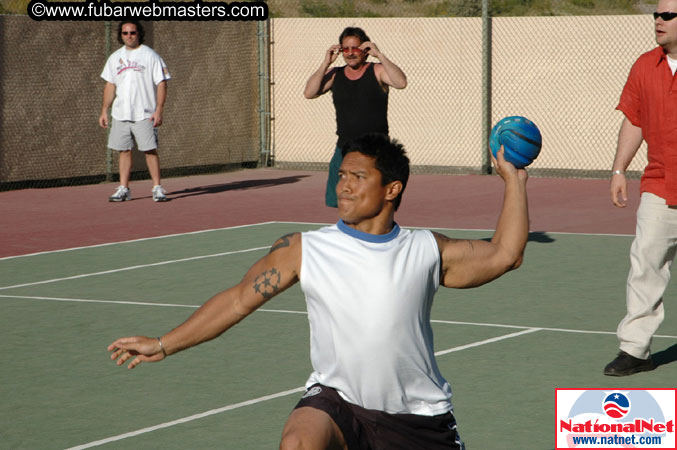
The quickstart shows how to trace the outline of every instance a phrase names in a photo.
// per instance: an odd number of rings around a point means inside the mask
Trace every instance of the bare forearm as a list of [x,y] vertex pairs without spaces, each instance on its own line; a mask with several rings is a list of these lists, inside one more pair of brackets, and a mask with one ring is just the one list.
[[526,184],[525,180],[520,179],[516,178],[506,181],[503,207],[497,225],[496,231],[491,242],[497,245],[505,252],[507,264],[514,268],[519,267],[528,238],[529,223]]
[[628,198],[627,191],[627,181],[624,173],[639,149],[643,139],[641,128],[633,125],[626,117],[621,126],[619,133],[616,153],[613,164],[609,190],[612,203],[617,207],[622,208],[626,207]]
[[618,170],[625,171],[631,162],[638,150],[643,140],[641,128],[634,126],[626,117],[622,124],[619,132],[617,148],[612,170]]
[[236,293],[231,289],[217,294],[210,299],[197,310],[183,323],[162,337],[162,341],[166,352],[169,355],[213,339],[219,336],[242,320],[256,309],[244,307],[238,300]]
[[300,237],[295,235],[281,237],[272,248],[270,253],[252,266],[239,284],[212,297],[183,323],[162,338],[167,355],[216,338],[245,318],[270,299],[298,281],[296,268],[300,261]]
[[115,95],[115,85],[111,83],[107,83],[105,87],[104,87],[102,107],[102,113],[106,113],[111,106],[113,102]]
[[160,111],[161,112],[163,110],[166,99],[167,93],[167,81],[163,81],[158,85],[157,90],[157,102],[156,111]]

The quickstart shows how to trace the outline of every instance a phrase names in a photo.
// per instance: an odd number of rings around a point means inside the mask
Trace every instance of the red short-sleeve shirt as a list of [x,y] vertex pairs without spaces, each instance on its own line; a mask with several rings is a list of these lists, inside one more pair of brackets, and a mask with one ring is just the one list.
[[677,205],[677,77],[673,76],[668,64],[666,54],[660,46],[641,55],[633,65],[621,95],[620,101],[616,109],[621,110],[632,124],[642,129],[642,135],[648,146],[648,163],[643,174],[640,188],[641,192],[650,192],[666,200],[669,205]]

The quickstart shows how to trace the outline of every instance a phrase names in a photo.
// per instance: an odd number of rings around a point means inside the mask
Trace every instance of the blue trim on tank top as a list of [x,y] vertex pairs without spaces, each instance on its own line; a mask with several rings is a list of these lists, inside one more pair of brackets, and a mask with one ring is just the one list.
[[338,229],[348,235],[357,239],[373,243],[385,243],[391,241],[397,237],[400,231],[400,226],[396,223],[394,223],[393,229],[388,233],[381,235],[376,235],[360,231],[346,225],[342,219],[337,222]]

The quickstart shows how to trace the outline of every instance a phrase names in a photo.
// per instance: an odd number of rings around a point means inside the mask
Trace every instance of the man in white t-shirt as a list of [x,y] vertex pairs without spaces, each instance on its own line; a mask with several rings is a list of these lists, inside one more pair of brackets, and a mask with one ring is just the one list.
[[112,106],[112,122],[108,143],[108,147],[119,152],[120,185],[108,201],[117,202],[132,200],[129,185],[132,163],[131,151],[136,141],[137,149],[145,153],[146,162],[153,182],[152,196],[154,201],[163,202],[168,200],[160,183],[160,165],[157,150],[158,146],[157,129],[163,122],[163,111],[167,89],[167,81],[171,78],[165,63],[154,50],[144,44],[144,31],[140,22],[128,20],[120,23],[118,27],[118,41],[124,45],[110,56],[101,74],[106,83],[104,90],[102,110],[99,120],[100,127],[108,128],[109,124],[108,109]]
[[369,134],[345,144],[337,188],[339,223],[311,232],[289,234],[276,241],[269,253],[253,265],[238,285],[215,295],[182,324],[160,338],[139,336],[117,339],[107,348],[120,366],[129,360],[129,369],[143,362],[159,361],[172,354],[219,336],[279,293],[299,281],[306,298],[311,334],[311,359],[313,372],[307,380],[305,393],[289,417],[282,433],[281,449],[352,449],[463,450],[465,446],[458,433],[451,403],[451,389],[436,365],[430,316],[433,297],[438,287],[466,288],[482,285],[521,265],[528,236],[527,172],[504,160],[502,148],[493,162],[505,185],[503,206],[492,241],[452,239],[429,230],[404,230],[393,220],[409,176],[409,161],[402,145],[383,134]]

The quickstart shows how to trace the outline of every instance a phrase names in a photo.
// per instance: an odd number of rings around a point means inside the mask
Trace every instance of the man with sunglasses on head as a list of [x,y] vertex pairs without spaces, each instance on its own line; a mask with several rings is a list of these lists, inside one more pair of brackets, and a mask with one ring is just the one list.
[[618,143],[611,176],[610,193],[613,205],[623,208],[627,204],[627,184],[625,172],[644,139],[648,147],[648,164],[644,170],[640,186],[641,196],[637,216],[636,235],[630,251],[631,268],[628,275],[626,296],[627,312],[617,329],[620,351],[617,357],[604,368],[604,375],[623,376],[655,369],[655,364],[650,355],[650,345],[654,334],[664,319],[663,295],[670,280],[670,268],[677,249],[677,90],[673,91],[677,84],[675,73],[677,69],[677,0],[660,0],[654,13],[656,42],[659,46],[639,57],[632,67],[617,107],[625,116],[619,132]]
[[[336,113],[338,141],[330,164],[325,196],[326,206],[337,207],[336,186],[338,182],[338,170],[342,162],[341,150],[349,140],[354,139],[366,133],[382,133],[387,135],[389,131],[387,116],[389,87],[404,89],[407,85],[406,76],[402,70],[385,56],[360,27],[346,27],[341,34],[338,44],[329,47],[319,68],[308,80],[304,92],[305,99],[314,99],[331,90]],[[343,55],[346,66],[329,68],[338,58],[339,53]],[[378,59],[380,63],[373,63],[366,61],[370,55]]]
[[102,111],[98,121],[101,127],[108,128],[109,124],[108,109],[112,106],[112,120],[108,143],[108,147],[119,152],[120,185],[108,201],[117,202],[132,200],[129,185],[132,163],[131,151],[136,141],[137,149],[145,153],[146,163],[153,182],[152,196],[154,201],[159,202],[167,201],[166,193],[160,184],[160,165],[157,150],[158,145],[157,128],[163,123],[163,111],[167,89],[167,80],[171,79],[166,65],[162,58],[152,49],[144,44],[144,29],[139,22],[132,20],[124,20],[118,26],[118,40],[123,46],[110,56],[101,74],[106,83],[104,89]]

